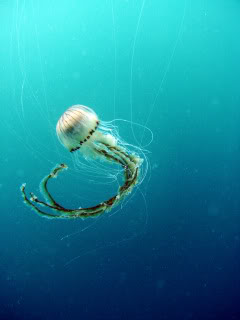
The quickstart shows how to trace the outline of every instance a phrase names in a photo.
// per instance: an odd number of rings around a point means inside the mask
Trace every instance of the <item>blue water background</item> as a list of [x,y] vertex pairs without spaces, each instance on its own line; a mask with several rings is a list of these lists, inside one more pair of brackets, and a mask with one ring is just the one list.
[[[239,297],[240,293],[240,168],[240,93],[239,89],[240,57],[240,2],[236,0],[201,1],[179,0],[148,0],[32,1],[0,1],[0,115],[1,119],[0,186],[0,319],[68,320],[87,319],[240,319]],[[93,205],[115,192],[118,186],[108,177],[86,177],[85,173],[75,171],[70,154],[59,144],[55,134],[55,124],[67,107],[78,103],[92,107],[103,120],[123,119],[130,122],[118,121],[121,136],[128,142],[140,146],[146,146],[149,169],[145,180],[120,210],[116,209],[99,219],[63,221],[43,219],[23,204],[19,186],[26,181],[28,190],[39,194],[39,182],[57,163],[66,162],[71,169],[50,184],[51,190],[59,201],[69,207]],[[132,123],[148,126],[153,133],[153,142],[148,130]],[[114,169],[109,164],[109,173]]]

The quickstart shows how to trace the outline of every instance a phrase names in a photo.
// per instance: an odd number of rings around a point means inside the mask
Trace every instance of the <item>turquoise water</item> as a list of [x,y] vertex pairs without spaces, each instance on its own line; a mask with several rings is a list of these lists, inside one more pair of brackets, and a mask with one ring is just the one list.
[[[239,319],[238,297],[240,293],[239,258],[240,230],[239,202],[240,114],[239,76],[240,72],[239,55],[240,1],[141,0],[37,1],[1,1],[0,56],[1,119],[0,134],[2,140],[0,186],[1,211],[0,264],[0,319],[215,319]],[[32,191],[40,197],[39,182],[58,163],[66,163],[70,168],[50,184],[51,191],[59,202],[71,208],[95,205],[115,193],[121,180],[114,166],[98,162],[79,168],[71,155],[58,141],[55,132],[56,123],[64,111],[73,104],[82,104],[93,108],[101,120],[114,121],[123,140],[140,148],[146,157],[142,169],[148,168],[146,177],[123,204],[97,219],[62,221],[44,219],[24,205],[20,191],[21,184],[27,182],[27,192]]]

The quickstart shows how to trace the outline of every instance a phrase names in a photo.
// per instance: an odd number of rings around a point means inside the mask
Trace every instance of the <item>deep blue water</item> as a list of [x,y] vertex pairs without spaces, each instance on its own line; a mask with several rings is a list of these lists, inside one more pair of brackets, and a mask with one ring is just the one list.
[[[1,169],[0,178],[0,319],[28,320],[125,319],[227,319],[240,320],[240,169],[240,95],[239,86],[240,60],[240,2],[236,0],[201,1],[181,0],[71,0],[67,1],[43,0],[0,1],[0,105],[1,119],[0,134],[2,146],[0,156]],[[102,168],[80,170],[75,167],[71,154],[60,145],[55,133],[56,122],[68,107],[75,104],[81,104],[92,107],[102,120],[123,119],[115,122],[123,139],[143,149],[149,164],[147,176],[123,204],[97,219],[79,220],[50,220],[39,216],[23,203],[20,191],[21,183],[27,182],[27,192],[32,191],[39,196],[39,182],[57,163],[66,162],[70,169],[51,183],[50,189],[59,202],[71,208],[96,204],[117,191],[117,183],[114,179],[115,167],[106,164],[104,174]]]

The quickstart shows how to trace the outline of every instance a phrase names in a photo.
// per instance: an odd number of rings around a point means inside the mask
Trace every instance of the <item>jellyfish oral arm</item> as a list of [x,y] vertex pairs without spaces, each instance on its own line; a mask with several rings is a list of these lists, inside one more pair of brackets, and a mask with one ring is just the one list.
[[[40,215],[50,219],[67,219],[96,217],[107,211],[109,211],[128,195],[136,184],[139,176],[139,167],[141,163],[141,159],[139,157],[127,154],[121,147],[115,146],[110,146],[102,143],[95,151],[97,153],[108,161],[118,163],[124,170],[124,184],[119,188],[118,193],[109,199],[92,207],[77,209],[66,208],[57,203],[51,194],[48,189],[48,183],[52,178],[56,178],[58,174],[68,167],[64,164],[57,165],[46,177],[44,177],[40,184],[40,189],[46,201],[39,200],[33,193],[30,193],[30,197],[27,196],[26,191],[26,186],[24,183],[21,187],[21,192],[23,197],[24,203]],[[40,210],[40,207],[43,207],[49,211]]]

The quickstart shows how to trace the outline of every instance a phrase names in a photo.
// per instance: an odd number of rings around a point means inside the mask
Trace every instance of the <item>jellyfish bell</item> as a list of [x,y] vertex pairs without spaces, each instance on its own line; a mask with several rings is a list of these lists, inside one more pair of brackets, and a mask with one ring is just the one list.
[[74,105],[66,110],[57,122],[56,131],[58,138],[63,145],[71,152],[75,151],[75,149],[78,149],[91,138],[91,136],[96,130],[99,124],[99,120],[95,112],[91,109],[87,107],[80,105]]
[[100,126],[100,121],[97,115],[91,108],[81,105],[74,105],[66,110],[62,115],[58,121],[56,126],[56,130],[57,136],[59,140],[65,148],[71,152],[75,151],[80,150],[84,157],[93,157],[100,156],[96,148],[99,143],[105,143],[112,147],[116,145],[116,139],[113,134],[109,134],[110,129],[106,127],[102,123]]
[[[40,215],[49,218],[64,218],[62,219],[95,217],[100,215],[107,211],[109,211],[128,195],[139,181],[140,173],[140,168],[143,160],[140,157],[137,152],[130,152],[126,146],[130,146],[120,139],[115,128],[106,122],[100,121],[97,115],[91,108],[81,105],[74,105],[66,110],[58,120],[56,128],[57,137],[65,148],[71,152],[79,154],[85,158],[96,159],[100,158],[112,163],[116,164],[122,168],[121,172],[123,172],[124,182],[119,188],[117,193],[109,199],[105,200],[98,204],[94,204],[92,207],[84,208],[79,207],[75,209],[65,208],[56,201],[48,189],[48,183],[50,179],[57,177],[60,172],[67,168],[66,164],[57,165],[40,183],[40,189],[46,201],[39,200],[38,197],[31,192],[29,197],[26,193],[26,184],[22,184],[21,189],[22,194],[25,204],[29,206]],[[41,207],[46,208],[43,211]]]

